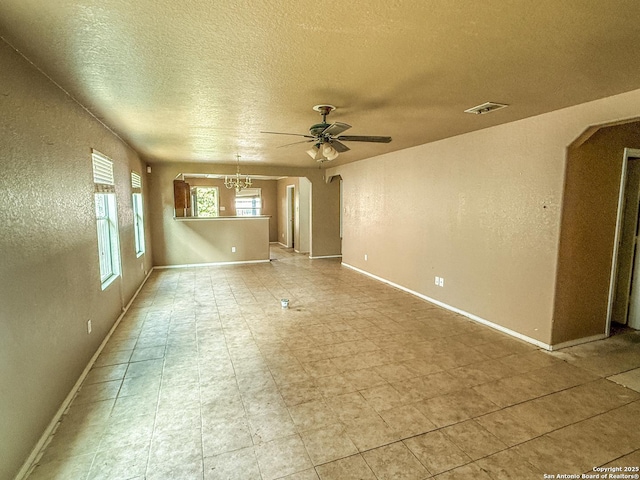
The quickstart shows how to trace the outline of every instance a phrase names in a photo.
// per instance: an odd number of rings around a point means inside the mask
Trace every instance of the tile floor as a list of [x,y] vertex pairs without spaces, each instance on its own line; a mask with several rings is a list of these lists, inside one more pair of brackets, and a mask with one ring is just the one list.
[[[342,267],[338,260],[311,260],[276,247],[271,264],[155,270],[101,354],[31,474],[29,479],[352,480],[542,479],[544,474],[578,474],[600,466],[639,466],[640,457],[640,334],[630,331],[611,338],[550,354]],[[281,309],[280,298],[290,298],[290,309]]]

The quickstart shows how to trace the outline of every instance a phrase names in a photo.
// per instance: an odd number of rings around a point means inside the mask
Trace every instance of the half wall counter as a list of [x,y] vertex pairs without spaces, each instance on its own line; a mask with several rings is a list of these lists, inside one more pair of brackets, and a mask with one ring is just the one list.
[[173,228],[165,237],[165,264],[160,266],[194,265],[224,263],[241,263],[268,262],[270,257],[269,248],[269,230],[270,216],[221,216],[217,217],[174,217]]

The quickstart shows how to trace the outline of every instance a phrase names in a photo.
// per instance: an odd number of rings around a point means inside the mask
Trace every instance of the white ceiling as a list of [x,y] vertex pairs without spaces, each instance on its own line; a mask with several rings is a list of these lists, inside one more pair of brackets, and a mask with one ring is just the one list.
[[[372,0],[363,2],[267,0],[1,0],[0,5],[0,35],[152,163],[162,161],[233,163],[239,153],[243,163],[315,167],[304,144],[278,148],[299,138],[259,133],[265,130],[304,134],[320,117],[311,106],[328,103],[339,107],[327,119],[354,125],[345,135],[392,135],[391,144],[348,143],[352,149],[328,165],[349,162],[518,119],[634,89],[640,88],[640,2],[636,0]],[[464,114],[463,110],[487,101],[506,103],[511,107],[486,115]]]

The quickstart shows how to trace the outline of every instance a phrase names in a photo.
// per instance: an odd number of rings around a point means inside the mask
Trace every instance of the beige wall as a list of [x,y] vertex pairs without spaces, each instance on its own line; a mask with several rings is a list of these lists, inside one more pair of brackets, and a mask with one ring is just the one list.
[[553,318],[553,343],[561,343],[579,338],[605,334],[619,194],[624,148],[640,148],[640,123],[639,122],[599,129],[585,142],[568,150],[566,174],[556,291],[556,300]]
[[235,217],[231,218],[219,217],[214,219],[193,218],[173,220],[171,232],[164,236],[164,244],[167,248],[166,263],[159,263],[158,266],[171,265],[183,265],[224,262],[269,261],[269,218],[265,217]]
[[[237,256],[230,260],[225,252],[216,253],[216,247],[202,244],[202,238],[196,235],[179,221],[174,220],[173,187],[173,179],[182,172],[196,172],[204,174],[235,174],[235,166],[206,163],[196,163],[177,162],[153,164],[150,179],[151,186],[150,203],[154,265],[174,265],[199,262],[186,262],[183,253],[186,247],[196,245],[207,250],[206,263],[244,260]],[[312,182],[312,220],[311,229],[313,241],[310,254],[319,256],[336,255],[340,253],[339,223],[339,191],[334,184],[326,184],[323,171],[316,168],[267,167],[256,165],[248,165],[246,171],[249,175],[306,177]],[[195,257],[200,253],[194,252]]]
[[[628,93],[370,159],[330,169],[328,175],[341,175],[344,182],[344,219],[343,262],[545,344],[556,342],[552,335],[566,156],[566,148],[589,126],[636,116],[640,108],[640,90]],[[562,313],[574,321],[579,312],[574,305]],[[434,286],[434,276],[445,277],[445,287]],[[570,335],[587,336],[588,330],[579,328]]]
[[[6,44],[0,40],[0,160],[3,166],[0,187],[0,345],[0,479],[14,478],[104,338],[151,267],[151,240],[147,237],[147,254],[140,258],[135,256],[130,181],[130,171],[135,170],[143,176],[145,206],[148,198],[144,166],[135,153]],[[105,290],[101,291],[98,258],[91,157],[91,147],[114,159],[123,276]],[[87,319],[92,319],[93,332],[87,335]]]
[[[252,182],[252,188],[261,188],[262,214],[270,217],[269,226],[269,242],[276,242],[278,238],[278,212],[277,189],[277,180],[254,180]],[[214,186],[218,187],[219,195],[220,216],[236,216],[235,203],[235,189],[226,189],[223,179],[188,178],[187,181],[192,186]]]

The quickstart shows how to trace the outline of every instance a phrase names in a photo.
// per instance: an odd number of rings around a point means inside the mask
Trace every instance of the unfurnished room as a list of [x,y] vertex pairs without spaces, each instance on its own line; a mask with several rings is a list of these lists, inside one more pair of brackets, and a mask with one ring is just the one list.
[[484,0],[324,2],[198,0],[2,0],[0,10],[0,480],[477,480],[640,477],[640,165],[640,3],[636,0]]

